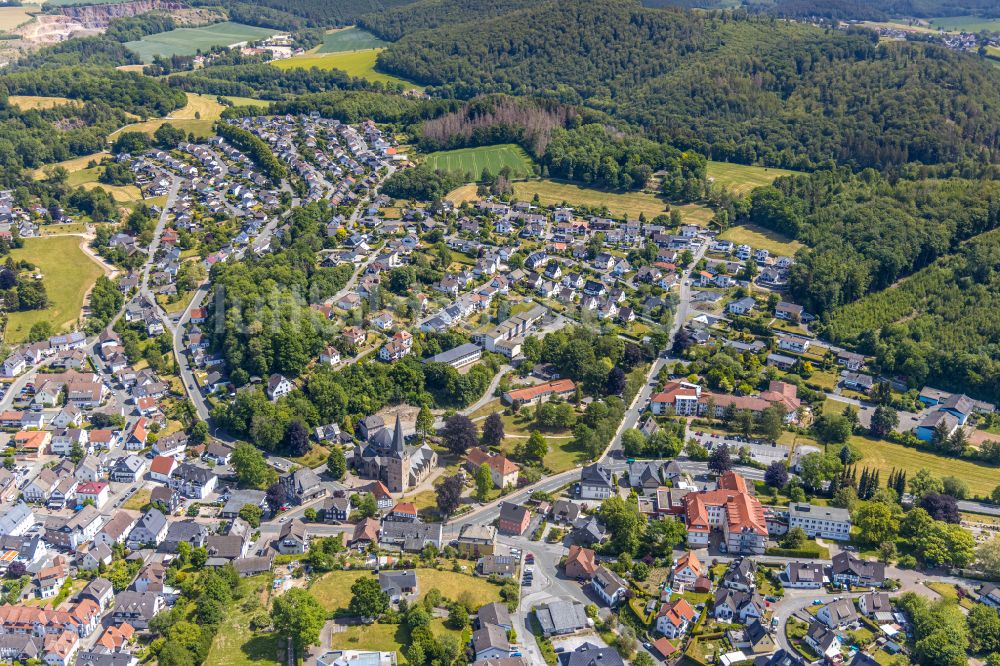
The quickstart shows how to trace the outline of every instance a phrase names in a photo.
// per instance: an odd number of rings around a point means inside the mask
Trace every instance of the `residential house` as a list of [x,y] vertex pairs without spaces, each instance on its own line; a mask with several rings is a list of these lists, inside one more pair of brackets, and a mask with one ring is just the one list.
[[309,537],[307,528],[305,523],[296,518],[284,523],[280,531],[276,544],[276,550],[282,554],[302,554],[307,552],[309,544]]
[[579,484],[579,498],[587,500],[602,500],[611,496],[615,490],[610,470],[596,463],[584,467],[581,472],[581,476]]
[[656,616],[654,625],[659,632],[670,639],[677,638],[685,634],[697,618],[697,614],[688,601],[682,597],[673,601],[662,604]]
[[543,636],[547,637],[571,634],[586,628],[589,624],[583,604],[576,601],[557,600],[535,608],[534,612]]
[[885,580],[885,564],[875,561],[861,560],[849,552],[841,552],[833,557],[831,571],[833,581],[842,585],[873,586],[881,586]]
[[627,583],[612,571],[601,565],[597,567],[591,579],[591,587],[600,599],[601,599],[610,607],[615,607],[625,599],[628,593],[628,587]]
[[500,506],[500,512],[498,522],[498,528],[500,532],[505,534],[522,535],[527,529],[531,520],[531,515],[526,507],[506,502],[502,502]]

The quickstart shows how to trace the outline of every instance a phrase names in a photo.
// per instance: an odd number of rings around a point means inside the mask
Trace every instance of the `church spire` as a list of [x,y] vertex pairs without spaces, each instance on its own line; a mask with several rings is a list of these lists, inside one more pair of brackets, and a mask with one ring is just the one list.
[[401,454],[404,452],[404,446],[405,442],[401,422],[400,416],[397,412],[392,443],[394,452]]

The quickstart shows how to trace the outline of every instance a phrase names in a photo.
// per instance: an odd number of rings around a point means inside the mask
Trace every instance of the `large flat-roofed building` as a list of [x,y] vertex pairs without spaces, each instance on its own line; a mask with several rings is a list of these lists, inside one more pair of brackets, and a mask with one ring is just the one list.
[[847,509],[834,507],[816,506],[805,503],[790,503],[789,508],[789,518],[788,525],[789,529],[798,527],[804,530],[809,537],[818,537],[837,540],[849,540],[852,523],[850,513]]
[[482,350],[480,346],[473,343],[466,343],[444,352],[424,360],[423,363],[445,363],[453,367],[458,368],[473,363],[481,358]]

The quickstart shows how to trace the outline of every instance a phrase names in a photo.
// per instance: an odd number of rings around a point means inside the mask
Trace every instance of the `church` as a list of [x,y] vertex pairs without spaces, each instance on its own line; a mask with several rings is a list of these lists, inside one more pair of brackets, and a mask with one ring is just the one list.
[[367,441],[356,446],[354,457],[356,472],[362,477],[380,480],[391,492],[398,493],[404,492],[426,479],[437,464],[437,455],[427,444],[407,446],[400,417],[397,412],[394,427],[390,428],[383,426],[377,429],[366,429]]

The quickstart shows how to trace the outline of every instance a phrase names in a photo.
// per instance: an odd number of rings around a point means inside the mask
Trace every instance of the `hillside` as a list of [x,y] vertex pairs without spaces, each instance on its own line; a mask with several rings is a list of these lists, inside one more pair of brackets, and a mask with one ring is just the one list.
[[546,3],[468,24],[454,23],[407,34],[380,55],[382,69],[464,98],[487,92],[539,95],[603,110],[640,126],[659,139],[708,154],[712,159],[810,169],[831,159],[857,167],[884,167],[914,161],[937,163],[971,159],[996,161],[1000,138],[1000,71],[974,58],[929,45],[907,43],[880,45],[874,33],[863,31],[829,31],[747,14],[690,12],[673,9],[647,9],[630,0],[571,0]]
[[966,392],[993,401],[1000,400],[1000,230],[976,236],[954,254],[943,257],[897,286],[867,297],[832,312],[825,331],[836,342],[858,343],[865,353],[873,354],[883,372],[908,376],[914,386],[926,382],[943,388]]
[[396,41],[406,34],[447,25],[482,20],[539,4],[539,0],[418,0],[417,2],[385,11],[365,15],[359,19],[359,24],[385,40]]

